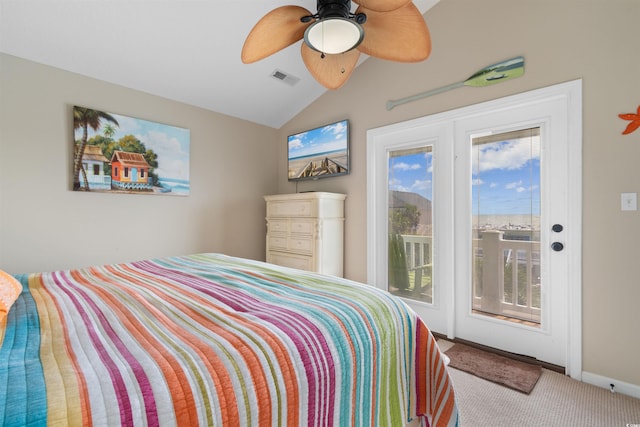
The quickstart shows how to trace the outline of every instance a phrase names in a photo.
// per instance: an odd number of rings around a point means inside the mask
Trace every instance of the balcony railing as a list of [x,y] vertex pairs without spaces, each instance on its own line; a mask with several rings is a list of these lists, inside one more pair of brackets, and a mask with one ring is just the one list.
[[[505,231],[491,230],[476,230],[475,235],[481,238],[473,240],[474,267],[473,282],[473,309],[482,312],[539,323],[541,311],[540,296],[540,247],[539,236],[529,230],[510,230],[506,232],[509,239],[504,239]],[[414,295],[409,297],[424,300],[425,295],[431,299],[432,294],[431,289],[425,289],[423,278],[424,274],[431,275],[431,270],[433,251],[432,238],[428,236],[402,235],[408,268],[411,273],[411,286]],[[420,289],[415,287],[416,278],[424,286]],[[537,240],[524,240],[530,237]],[[430,277],[427,283],[431,283]]]
[[508,240],[504,239],[505,231],[491,230],[485,230],[480,233],[481,238],[473,241],[475,275],[473,275],[473,308],[482,312],[530,321],[536,323],[540,322],[540,241]]

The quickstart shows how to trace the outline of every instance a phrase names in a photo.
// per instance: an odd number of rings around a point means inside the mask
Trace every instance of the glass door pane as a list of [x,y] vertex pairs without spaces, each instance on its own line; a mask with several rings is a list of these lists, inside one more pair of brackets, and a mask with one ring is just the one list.
[[393,294],[431,304],[434,300],[433,268],[432,264],[433,250],[433,223],[432,219],[433,181],[433,145],[388,152],[388,204],[389,208],[388,217],[389,246],[388,251],[388,289]]
[[532,325],[540,324],[541,313],[540,294],[541,289],[540,270],[540,190],[540,128],[533,128],[472,139],[472,287],[472,307],[476,312],[514,321],[525,321]]

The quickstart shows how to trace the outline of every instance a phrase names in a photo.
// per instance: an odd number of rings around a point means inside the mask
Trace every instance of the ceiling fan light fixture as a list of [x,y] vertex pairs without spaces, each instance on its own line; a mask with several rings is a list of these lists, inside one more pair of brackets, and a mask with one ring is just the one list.
[[304,42],[311,48],[319,52],[327,54],[338,54],[346,52],[358,46],[362,41],[364,37],[364,31],[361,25],[351,19],[339,17],[330,17],[323,19],[319,19],[308,27],[304,34]]

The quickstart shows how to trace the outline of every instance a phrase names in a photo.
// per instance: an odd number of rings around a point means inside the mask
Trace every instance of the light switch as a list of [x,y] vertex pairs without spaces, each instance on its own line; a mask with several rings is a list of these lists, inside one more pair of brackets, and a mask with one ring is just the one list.
[[624,211],[636,211],[637,209],[637,193],[621,193],[621,210]]

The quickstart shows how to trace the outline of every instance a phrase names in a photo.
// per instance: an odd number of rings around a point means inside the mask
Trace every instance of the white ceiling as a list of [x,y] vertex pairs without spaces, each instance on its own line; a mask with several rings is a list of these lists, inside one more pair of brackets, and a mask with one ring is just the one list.
[[[308,73],[300,57],[300,42],[254,64],[242,64],[240,54],[246,36],[256,22],[270,10],[286,4],[296,4],[316,12],[316,0],[0,0],[0,51],[5,53],[163,97],[275,128],[279,128],[326,91]],[[271,76],[277,70],[300,79],[298,83],[292,86]],[[440,0],[414,0],[423,13]]]

